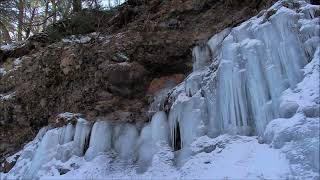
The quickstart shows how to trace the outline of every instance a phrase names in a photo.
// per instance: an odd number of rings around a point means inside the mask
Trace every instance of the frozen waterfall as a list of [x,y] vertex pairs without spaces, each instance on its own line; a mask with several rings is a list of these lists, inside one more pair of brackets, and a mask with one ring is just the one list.
[[[299,7],[283,6],[283,1],[279,1],[268,10],[263,12],[234,28],[228,28],[213,36],[207,43],[194,47],[193,52],[193,71],[182,83],[170,90],[166,89],[158,95],[154,104],[150,105],[152,113],[151,122],[145,123],[142,127],[132,123],[118,123],[98,120],[94,123],[78,117],[76,124],[69,123],[63,127],[51,129],[47,128],[41,130],[34,141],[34,152],[28,152],[28,156],[22,156],[18,159],[17,164],[9,173],[21,174],[17,178],[24,179],[38,178],[40,173],[51,167],[49,162],[65,162],[71,159],[82,158],[86,161],[93,161],[98,155],[108,155],[119,158],[121,162],[137,164],[137,172],[145,172],[151,166],[153,158],[165,148],[175,151],[175,160],[180,167],[194,153],[189,146],[198,138],[205,135],[213,137],[226,133],[233,134],[263,136],[268,123],[272,120],[278,118],[291,118],[298,112],[304,113],[308,117],[320,117],[316,109],[320,106],[316,103],[311,107],[298,102],[301,96],[291,100],[285,95],[296,93],[296,88],[299,84],[309,74],[303,68],[313,59],[313,68],[319,68],[315,63],[320,51],[320,29],[319,6],[311,5],[303,1],[299,1]],[[267,137],[268,143],[273,135],[273,130],[268,130]],[[319,92],[313,92],[312,96],[319,96]]]

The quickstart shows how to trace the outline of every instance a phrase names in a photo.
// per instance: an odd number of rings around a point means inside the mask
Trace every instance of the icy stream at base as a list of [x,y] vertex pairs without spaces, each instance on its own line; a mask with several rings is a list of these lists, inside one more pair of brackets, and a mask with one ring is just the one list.
[[171,90],[168,95],[164,93],[158,97],[157,102],[168,102],[170,109],[166,110],[163,104],[156,106],[158,112],[153,115],[150,123],[146,123],[141,129],[138,125],[128,123],[116,124],[98,120],[94,123],[79,118],[76,125],[69,124],[60,128],[42,128],[35,140],[26,145],[15,165],[8,174],[0,174],[0,180],[33,178],[52,179],[170,179],[190,179],[194,178],[219,179],[319,179],[319,128],[320,106],[319,87],[320,55],[320,24],[320,7],[301,1],[279,1],[269,9],[234,28],[228,28],[212,37],[206,44],[199,45],[193,49],[194,63],[193,72],[179,85]]

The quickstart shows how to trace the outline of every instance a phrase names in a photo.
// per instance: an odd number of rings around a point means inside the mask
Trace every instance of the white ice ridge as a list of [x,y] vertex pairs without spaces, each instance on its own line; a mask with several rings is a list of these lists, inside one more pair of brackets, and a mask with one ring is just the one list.
[[[73,113],[64,113],[60,117],[76,117],[77,123],[53,129],[43,128],[35,139],[22,150],[16,163],[9,173],[0,174],[0,180],[15,179],[51,179],[113,179],[149,179],[153,178],[166,179],[213,179],[319,179],[319,136],[320,99],[319,95],[320,47],[320,9],[318,5],[312,5],[304,1],[288,0],[275,3],[270,9],[265,11],[234,28],[228,28],[212,37],[209,41],[194,48],[194,70],[184,81],[169,92],[165,91],[151,108],[151,122],[143,125],[128,123],[113,123],[99,120],[90,122]],[[274,164],[268,164],[271,160]],[[254,136],[247,137],[238,135]]]

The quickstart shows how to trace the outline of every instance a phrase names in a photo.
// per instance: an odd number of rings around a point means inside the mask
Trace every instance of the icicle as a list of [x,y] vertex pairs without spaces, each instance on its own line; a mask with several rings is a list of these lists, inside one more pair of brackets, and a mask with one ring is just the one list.
[[70,123],[66,126],[65,131],[63,142],[63,144],[67,143],[72,141],[75,133],[75,130],[74,125],[73,125]]
[[161,111],[159,111],[153,116],[151,122],[152,132],[152,136],[153,142],[163,141],[167,142],[169,141],[168,138],[169,131],[168,130],[167,116],[165,112]]
[[133,125],[128,123],[124,124],[121,124],[116,126],[114,130],[114,147],[117,152],[118,152],[120,157],[127,160],[133,160],[136,158],[135,149],[136,143],[138,139],[139,136],[137,128]]
[[165,144],[169,145],[169,136],[168,138],[169,133],[168,128],[167,116],[164,111],[159,111],[152,117],[151,124],[146,125],[142,130],[137,144],[138,146],[138,171],[141,172],[145,172],[148,167],[151,164],[154,154],[158,152],[160,148],[158,144]]
[[23,179],[33,179],[36,175],[41,166],[45,163],[50,161],[54,156],[56,152],[57,148],[57,147],[59,144],[59,138],[61,134],[60,133],[59,129],[54,129],[47,131],[47,132],[44,136],[39,146],[36,151],[34,156],[33,156],[31,165],[27,172],[25,173]]
[[206,44],[202,44],[204,45],[201,45],[194,47],[192,52],[193,58],[193,71],[195,71],[200,70],[206,66],[208,66],[211,62],[211,54],[209,46]]
[[74,138],[74,146],[75,155],[80,156],[82,156],[84,153],[86,146],[89,142],[89,137],[91,128],[91,124],[87,121],[84,119],[80,119],[82,118],[78,119],[76,126]]
[[86,160],[90,160],[97,156],[100,153],[108,151],[111,147],[112,134],[112,130],[111,127],[108,122],[102,121],[97,121],[93,126],[90,138],[90,142],[89,147],[85,155]]

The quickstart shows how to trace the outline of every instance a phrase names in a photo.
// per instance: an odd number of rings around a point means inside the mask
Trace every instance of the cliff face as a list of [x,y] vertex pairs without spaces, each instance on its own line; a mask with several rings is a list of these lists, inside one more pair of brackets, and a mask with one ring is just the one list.
[[37,130],[51,122],[57,126],[63,125],[56,122],[56,115],[63,112],[73,112],[83,114],[88,120],[105,119],[111,121],[124,121],[128,122],[147,121],[148,119],[146,112],[153,95],[168,81],[178,84],[191,70],[192,66],[191,47],[205,42],[213,35],[227,27],[232,27],[246,20],[272,4],[272,0],[248,1],[231,0],[227,1],[211,0],[174,0],[170,1],[154,0],[143,1],[135,0],[129,0],[126,4],[122,5],[104,25],[103,33],[95,33],[72,40],[66,39],[51,44],[47,42],[46,36],[34,37],[18,47],[11,49],[1,49],[0,54],[0,153],[2,158],[21,148],[24,143],[34,137]]

